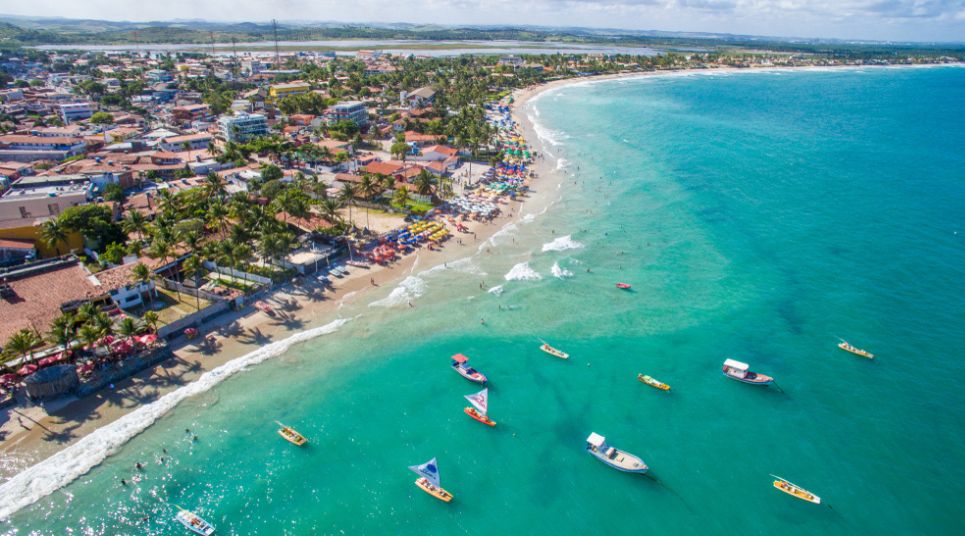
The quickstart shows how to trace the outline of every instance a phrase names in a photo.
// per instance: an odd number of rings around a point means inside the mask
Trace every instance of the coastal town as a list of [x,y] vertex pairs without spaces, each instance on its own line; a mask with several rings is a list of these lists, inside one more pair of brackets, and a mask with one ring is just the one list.
[[[188,351],[211,356],[225,343],[224,326],[257,317],[298,324],[294,289],[316,301],[324,301],[348,284],[376,287],[387,281],[380,273],[418,251],[431,252],[475,240],[479,227],[512,210],[536,177],[531,164],[538,159],[510,115],[514,91],[554,80],[687,69],[803,67],[888,63],[880,58],[841,59],[791,53],[670,53],[653,56],[584,55],[414,57],[365,50],[349,56],[327,52],[241,53],[69,52],[14,49],[0,52],[0,339],[3,354],[0,397],[6,417],[0,441],[9,442],[43,424],[46,411],[99,392]],[[887,61],[908,64],[951,62],[956,58],[912,56]]]

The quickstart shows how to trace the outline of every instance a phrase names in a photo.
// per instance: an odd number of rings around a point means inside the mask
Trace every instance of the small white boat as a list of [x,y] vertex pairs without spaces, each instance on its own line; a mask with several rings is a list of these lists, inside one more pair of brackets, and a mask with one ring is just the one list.
[[215,532],[215,528],[209,523],[192,512],[179,507],[179,511],[176,516],[175,519],[194,533],[204,536],[209,536]]
[[544,342],[540,347],[540,350],[546,353],[556,357],[564,360],[569,358],[569,354],[565,352],[555,348]]
[[587,439],[586,451],[602,462],[612,467],[621,471],[635,473],[646,473],[649,469],[642,459],[634,455],[611,446],[606,443],[605,437],[595,433],[591,433]]
[[769,376],[749,371],[749,365],[732,359],[726,359],[723,365],[723,374],[732,379],[745,383],[757,385],[767,385],[773,383],[773,378]]

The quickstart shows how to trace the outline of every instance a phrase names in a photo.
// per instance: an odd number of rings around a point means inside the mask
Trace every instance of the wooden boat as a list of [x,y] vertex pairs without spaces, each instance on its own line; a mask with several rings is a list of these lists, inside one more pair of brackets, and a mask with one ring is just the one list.
[[421,476],[415,481],[415,485],[430,495],[446,503],[450,502],[453,498],[452,494],[441,487],[439,473],[436,458],[432,458],[431,460],[423,464],[409,467],[409,469]]
[[586,451],[602,462],[609,466],[621,471],[635,473],[646,473],[649,469],[642,459],[634,455],[611,446],[606,443],[605,437],[595,433],[591,433],[587,439]]
[[666,391],[670,391],[670,385],[666,384],[655,379],[648,375],[638,374],[638,380],[646,384],[658,389]]
[[626,290],[630,290],[632,287],[630,284],[621,282],[616,283],[616,285],[618,289]]
[[466,395],[465,398],[470,402],[473,407],[468,407],[464,408],[464,412],[472,418],[477,421],[492,427],[497,423],[487,416],[488,404],[488,388],[471,395]]
[[455,371],[468,380],[474,383],[482,384],[486,384],[488,380],[485,375],[468,365],[468,357],[462,354],[456,354],[452,356],[451,366]]
[[775,488],[796,498],[816,504],[821,504],[821,498],[799,486],[798,486],[783,478],[775,475],[770,475],[776,479],[772,484]]
[[543,342],[545,343],[540,346],[540,350],[546,353],[552,355],[561,359],[568,359],[569,354],[558,349],[554,348],[547,343]]
[[175,519],[194,533],[204,536],[209,536],[215,532],[215,528],[209,523],[192,512],[179,507],[179,511],[176,516]]
[[274,422],[281,427],[278,431],[278,434],[288,441],[298,446],[302,446],[307,443],[307,439],[291,427],[285,425],[278,421]]
[[723,365],[723,374],[732,379],[745,383],[757,385],[768,385],[773,383],[773,378],[769,376],[749,371],[749,365],[732,359],[726,359]]
[[864,350],[855,347],[846,341],[842,341],[838,345],[839,348],[843,350],[851,353],[868,359],[874,359],[874,354]]

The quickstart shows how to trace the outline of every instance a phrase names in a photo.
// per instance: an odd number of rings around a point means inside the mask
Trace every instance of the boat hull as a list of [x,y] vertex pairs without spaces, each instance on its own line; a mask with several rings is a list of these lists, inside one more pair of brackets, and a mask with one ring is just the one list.
[[488,380],[485,376],[477,371],[475,374],[469,374],[463,369],[456,366],[451,367],[461,376],[470,382],[482,385],[486,384]]
[[670,391],[670,386],[662,382],[656,380],[646,375],[638,374],[638,380],[643,383],[650,386],[660,390],[666,391]]
[[759,374],[755,374],[755,378],[743,378],[732,375],[725,372],[724,371],[723,375],[733,380],[752,385],[769,385],[773,382],[773,378],[763,375]]
[[285,433],[284,430],[278,430],[278,434],[282,437],[287,441],[297,446],[304,446],[308,441],[303,436],[293,437]]
[[427,479],[423,477],[416,480],[414,484],[428,494],[443,502],[448,503],[452,501],[453,497],[447,490],[433,486],[429,483]]
[[821,498],[796,486],[790,485],[786,486],[785,487],[781,481],[774,481],[773,486],[777,489],[795,498],[815,504],[821,504]]
[[588,453],[606,465],[619,471],[628,473],[643,474],[649,471],[649,467],[640,458],[622,451],[618,452],[625,458],[629,458],[639,463],[640,467],[630,467],[616,463],[611,460],[605,455],[593,449],[587,448]]
[[558,358],[566,360],[570,355],[566,353],[551,347],[545,344],[540,347],[540,350],[548,354]]
[[852,346],[845,342],[841,342],[843,343],[838,344],[838,347],[843,350],[854,355],[868,359],[874,359],[874,354],[861,349],[856,348]]
[[497,423],[487,416],[481,415],[476,409],[469,407],[464,408],[464,412],[473,419],[481,423],[491,427],[495,427]]

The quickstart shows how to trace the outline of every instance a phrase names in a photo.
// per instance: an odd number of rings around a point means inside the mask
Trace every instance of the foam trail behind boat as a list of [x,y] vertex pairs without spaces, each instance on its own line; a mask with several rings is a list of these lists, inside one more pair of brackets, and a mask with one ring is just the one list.
[[224,364],[202,375],[198,380],[165,395],[153,403],[142,406],[82,438],[75,443],[44,460],[24,470],[0,486],[0,520],[8,519],[14,513],[75,480],[103,461],[131,439],[170,411],[186,398],[206,392],[226,379],[252,365],[258,364],[283,353],[292,346],[336,331],[350,320],[339,319],[322,326],[301,332],[279,341],[274,342]]

